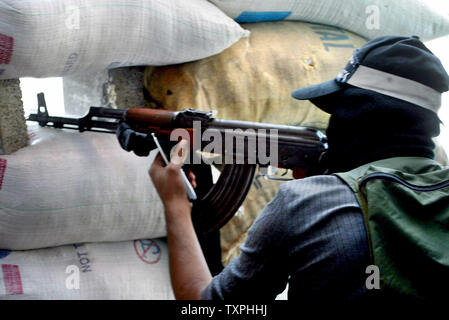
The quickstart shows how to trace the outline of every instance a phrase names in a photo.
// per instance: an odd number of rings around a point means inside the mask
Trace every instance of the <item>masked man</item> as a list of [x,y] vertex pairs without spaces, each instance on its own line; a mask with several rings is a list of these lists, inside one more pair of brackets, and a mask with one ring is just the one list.
[[441,166],[433,160],[434,155],[432,138],[439,135],[440,120],[437,115],[443,93],[449,89],[449,77],[438,58],[433,55],[417,37],[388,37],[372,40],[354,54],[347,66],[334,80],[292,92],[295,99],[307,99],[331,115],[328,129],[329,151],[321,160],[329,173],[284,183],[274,198],[256,219],[238,256],[219,274],[212,278],[199,246],[190,217],[191,209],[179,171],[182,164],[173,162],[165,167],[159,155],[150,170],[150,174],[164,204],[167,223],[171,278],[176,297],[180,299],[274,299],[289,284],[289,300],[342,300],[349,301],[367,296],[375,292],[385,297],[408,297],[422,299],[436,297],[439,287],[446,288],[449,284],[449,168]]

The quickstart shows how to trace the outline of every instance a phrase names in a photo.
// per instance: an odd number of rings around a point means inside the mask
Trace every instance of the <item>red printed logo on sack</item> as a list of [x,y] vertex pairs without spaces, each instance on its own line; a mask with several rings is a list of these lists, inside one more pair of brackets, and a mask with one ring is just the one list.
[[0,64],[9,64],[13,53],[13,48],[14,40],[13,38],[6,35],[0,33]]
[[21,277],[19,269],[19,266],[16,265],[2,264],[3,279],[4,281],[5,291],[7,295],[19,295],[23,294],[23,290]]
[[137,254],[142,261],[148,264],[155,264],[159,262],[161,258],[161,250],[159,246],[155,241],[151,240],[134,240],[134,247]]
[[1,190],[4,177],[6,169],[7,164],[7,160],[5,159],[1,159],[0,157],[0,190]]

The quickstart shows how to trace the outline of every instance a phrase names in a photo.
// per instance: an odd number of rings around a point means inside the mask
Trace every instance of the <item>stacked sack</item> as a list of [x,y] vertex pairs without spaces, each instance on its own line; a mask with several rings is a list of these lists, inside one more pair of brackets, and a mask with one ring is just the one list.
[[443,13],[437,12],[434,8],[429,7],[426,0],[278,0],[274,1],[268,0],[209,0],[231,17],[240,23],[282,20],[305,21],[339,27],[343,28],[371,40],[377,37],[389,35],[404,36],[416,35],[426,41],[449,34],[449,18]]
[[121,1],[111,0],[1,0],[0,5],[0,79],[24,77],[38,77],[61,76],[77,73],[98,71],[108,68],[136,65],[166,65],[196,60],[219,53],[243,37],[249,35],[239,25],[209,2],[205,0],[125,0]]
[[139,240],[166,237],[165,221],[161,202],[151,181],[146,173],[156,153],[154,151],[148,158],[141,158],[122,150],[113,134],[38,127],[37,123],[28,124],[31,145],[12,154],[0,156],[0,298],[15,299],[174,299],[169,277],[167,245],[161,240]]
[[369,39],[384,35],[419,35],[424,41],[449,34],[449,22],[447,17],[428,7],[423,0],[279,0],[275,1],[267,0],[188,0],[125,0],[121,1],[107,0],[20,0],[2,0],[0,5],[0,78],[63,76],[76,73],[98,71],[110,68],[139,65],[169,65],[202,59],[219,53],[250,33],[237,23],[283,20],[304,21],[340,27]]
[[72,299],[93,299],[97,300],[114,299],[127,299],[170,300],[174,298],[169,276],[167,246],[163,240],[135,240],[120,242],[76,244],[44,249],[21,251],[0,250],[0,262],[1,266],[0,281],[0,297],[10,299],[55,299],[59,300]]
[[156,153],[152,153],[150,157],[138,157],[121,149],[115,135],[95,132],[79,132],[74,130],[40,127],[36,122],[28,125],[31,142],[29,146],[9,155],[0,155],[0,249],[21,250],[42,248],[68,244],[89,242],[120,241],[150,237],[162,237],[166,235],[162,205],[154,186],[146,173]]

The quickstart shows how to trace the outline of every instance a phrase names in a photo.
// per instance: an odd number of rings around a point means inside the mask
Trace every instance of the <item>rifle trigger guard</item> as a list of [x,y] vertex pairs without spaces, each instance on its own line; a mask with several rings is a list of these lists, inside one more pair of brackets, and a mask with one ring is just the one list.
[[288,169],[284,169],[286,170],[281,174],[281,177],[272,175],[273,174],[269,174],[269,169],[268,167],[266,168],[260,168],[261,170],[260,169],[261,174],[265,180],[285,181],[290,181],[295,179],[289,178],[282,178],[288,173]]

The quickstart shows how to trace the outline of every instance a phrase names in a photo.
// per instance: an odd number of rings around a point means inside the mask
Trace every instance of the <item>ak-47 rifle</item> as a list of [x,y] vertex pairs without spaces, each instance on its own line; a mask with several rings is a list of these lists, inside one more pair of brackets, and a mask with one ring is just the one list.
[[[253,180],[257,165],[264,165],[257,160],[257,150],[249,150],[250,140],[256,136],[250,133],[262,131],[277,130],[277,163],[269,163],[273,166],[292,170],[295,178],[313,175],[322,173],[319,164],[320,155],[327,150],[327,140],[324,134],[317,130],[311,128],[219,119],[214,118],[213,113],[188,109],[177,112],[158,109],[140,108],[132,108],[125,110],[97,107],[91,107],[87,115],[81,118],[50,117],[48,113],[43,93],[39,93],[38,98],[38,113],[29,115],[28,121],[36,121],[42,126],[51,125],[57,128],[67,128],[76,129],[80,131],[95,131],[116,133],[121,146],[127,151],[132,151],[140,156],[147,156],[150,150],[157,148],[150,134],[155,133],[161,143],[163,149],[169,151],[178,141],[170,141],[170,135],[177,129],[185,129],[192,141],[209,129],[209,135],[222,137],[223,146],[222,155],[231,154],[233,161],[242,156],[239,164],[224,164],[221,169],[221,175],[213,185],[211,177],[206,177],[207,183],[203,183],[200,176],[199,183],[198,199],[193,202],[193,211],[194,223],[201,226],[198,229],[207,234],[219,229],[233,216],[244,200]],[[243,149],[233,147],[230,151],[224,143],[226,134],[231,134],[233,138],[241,138],[246,142]],[[196,174],[201,176],[199,168],[209,167],[203,163],[187,165]],[[197,139],[200,149],[211,143],[209,140]],[[252,153],[256,162],[250,162],[248,155]],[[269,144],[271,136],[265,135],[269,138],[263,142]],[[195,120],[201,128],[195,127]],[[194,151],[194,146],[191,142],[190,148]]]

